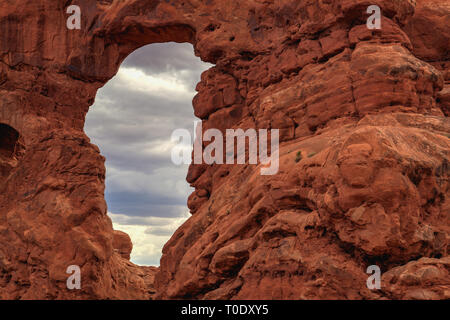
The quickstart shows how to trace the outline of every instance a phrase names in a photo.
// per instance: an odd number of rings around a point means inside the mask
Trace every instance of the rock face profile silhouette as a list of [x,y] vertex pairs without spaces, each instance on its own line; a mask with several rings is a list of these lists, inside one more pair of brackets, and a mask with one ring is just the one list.
[[[450,139],[450,8],[448,0],[337,0],[331,1],[281,0],[175,1],[143,0],[103,1],[81,0],[69,2],[80,7],[80,28],[67,28],[67,0],[0,1],[0,299],[450,299],[450,203],[449,180]],[[85,117],[98,89],[116,74],[122,61],[132,52],[143,45],[173,41],[192,43],[199,58],[216,65],[202,74],[193,103],[195,115],[202,120],[204,128],[280,129],[279,172],[271,176],[260,176],[260,165],[191,165],[186,180],[196,189],[187,202],[193,216],[177,230],[164,248],[160,267],[140,267],[128,261],[132,245],[128,235],[113,230],[104,198],[105,176],[104,158],[83,131]],[[381,29],[367,28],[367,8],[373,4],[381,8]],[[68,266],[80,266],[81,289],[68,289]],[[368,266],[379,266],[381,289],[368,289]]]

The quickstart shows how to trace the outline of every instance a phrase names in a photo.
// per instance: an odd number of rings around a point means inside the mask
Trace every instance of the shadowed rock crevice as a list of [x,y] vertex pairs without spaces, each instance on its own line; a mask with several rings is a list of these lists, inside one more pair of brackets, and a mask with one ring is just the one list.
[[7,177],[13,168],[17,167],[19,158],[21,157],[24,149],[23,145],[20,141],[20,135],[16,130],[9,126],[5,124],[0,123],[0,176]]
[[16,151],[17,143],[18,145],[19,134],[16,130],[9,126],[5,124],[0,124],[0,156],[5,159],[7,159],[12,158]]

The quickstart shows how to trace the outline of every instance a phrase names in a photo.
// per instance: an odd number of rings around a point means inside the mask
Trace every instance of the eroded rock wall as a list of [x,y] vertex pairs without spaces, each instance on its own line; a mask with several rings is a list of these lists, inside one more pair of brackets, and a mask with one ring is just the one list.
[[[152,1],[136,0],[114,1],[0,1],[0,122],[11,134],[17,148],[11,151],[9,139],[1,139],[2,147],[0,193],[0,297],[6,299],[128,298],[293,299],[377,299],[450,298],[449,267],[449,152],[449,38],[450,6],[447,0],[422,1],[354,0]],[[166,41],[191,42],[200,58],[217,65],[204,73],[193,102],[195,115],[203,120],[204,128],[280,129],[280,170],[276,176],[260,176],[260,167],[253,165],[191,165],[186,179],[197,189],[187,201],[193,216],[178,229],[164,248],[160,269],[135,266],[127,260],[130,246],[125,235],[113,231],[104,200],[104,159],[83,131],[84,119],[98,89],[114,76],[124,58],[139,46]],[[81,291],[66,289],[68,265],[81,265],[83,284]],[[382,290],[367,290],[367,265],[379,265],[383,273]],[[82,30],[66,29],[66,7],[79,4],[82,14]],[[368,30],[366,7],[379,4],[383,13],[381,30]]]

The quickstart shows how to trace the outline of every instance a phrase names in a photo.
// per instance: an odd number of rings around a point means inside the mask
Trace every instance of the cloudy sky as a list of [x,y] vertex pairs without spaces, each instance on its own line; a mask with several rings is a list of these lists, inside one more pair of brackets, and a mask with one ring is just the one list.
[[109,214],[113,221],[115,229],[127,232],[132,239],[134,246],[131,259],[134,263],[142,265],[159,265],[162,247],[176,230],[190,215],[186,205],[188,195],[193,192],[186,181],[187,165],[177,166],[171,162],[171,151],[174,144],[171,140],[171,134],[175,129],[184,128],[193,132],[195,118],[193,114],[192,99],[195,94],[195,86],[200,80],[201,73],[212,66],[195,57],[192,45],[186,44],[167,43],[149,45],[137,50],[124,61],[117,75],[98,92],[95,103],[91,108],[87,116],[85,129],[92,142],[100,147],[101,152],[106,158],[107,175],[105,196],[107,201]]

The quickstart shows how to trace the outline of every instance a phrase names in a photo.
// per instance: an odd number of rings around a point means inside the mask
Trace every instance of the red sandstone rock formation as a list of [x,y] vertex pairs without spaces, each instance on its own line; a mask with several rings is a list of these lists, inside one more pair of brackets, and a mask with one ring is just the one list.
[[[450,3],[446,0],[320,0],[176,1],[142,0],[0,1],[0,299],[105,299],[189,298],[208,299],[450,299],[449,216],[450,93],[449,48]],[[98,89],[114,76],[124,58],[139,46],[166,41],[191,42],[202,59],[217,65],[203,74],[194,103],[195,114],[203,120],[204,128],[280,128],[280,174],[261,177],[258,166],[192,165],[186,179],[197,189],[187,202],[193,214],[165,246],[160,268],[138,267],[127,260],[130,248],[127,238],[113,231],[104,200],[104,159],[83,131],[84,119]],[[382,30],[366,29],[366,8],[374,3],[383,8]],[[82,30],[67,30],[65,9],[71,3],[82,8]],[[66,289],[67,265],[81,265],[83,284],[81,291]],[[368,291],[366,267],[375,264],[382,268],[382,290]]]
[[128,260],[130,260],[130,255],[132,251],[133,245],[131,239],[128,234],[125,233],[120,231],[114,230],[113,235],[113,246],[116,251],[117,252],[124,258]]

